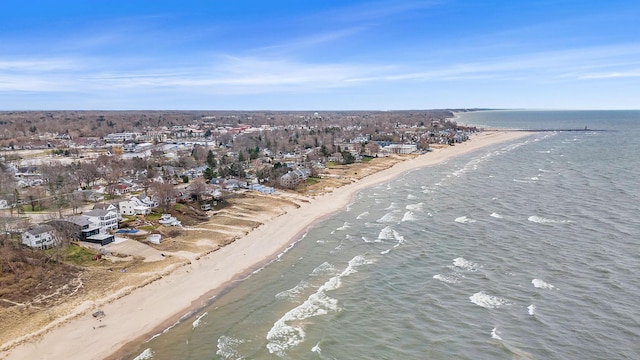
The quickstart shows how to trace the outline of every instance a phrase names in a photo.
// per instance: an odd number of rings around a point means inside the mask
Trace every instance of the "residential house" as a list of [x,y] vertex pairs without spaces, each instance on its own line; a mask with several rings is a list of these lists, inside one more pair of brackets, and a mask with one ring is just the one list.
[[99,209],[103,210],[114,211],[119,215],[119,211],[118,204],[116,203],[97,203],[93,205],[93,210]]
[[82,214],[84,216],[93,224],[100,228],[100,233],[106,233],[111,230],[115,230],[118,229],[118,224],[119,214],[117,210],[95,209],[89,211]]
[[76,216],[72,216],[62,219],[58,219],[50,221],[49,224],[63,234],[77,238],[79,240],[99,244],[104,246],[114,241],[114,236],[107,233],[101,233],[100,227],[91,222],[87,216],[80,215]]
[[140,198],[133,196],[129,200],[120,202],[119,205],[120,214],[129,216],[136,215],[147,215],[151,213],[153,207],[157,207],[159,205],[150,198],[146,196],[141,196]]
[[40,248],[42,249],[49,248],[55,245],[56,242],[55,229],[53,226],[46,224],[42,224],[29,229],[22,234],[22,244],[34,248]]
[[289,172],[280,177],[280,184],[284,187],[289,188],[293,188],[299,184],[307,179],[311,175],[311,170],[305,167],[299,167]]

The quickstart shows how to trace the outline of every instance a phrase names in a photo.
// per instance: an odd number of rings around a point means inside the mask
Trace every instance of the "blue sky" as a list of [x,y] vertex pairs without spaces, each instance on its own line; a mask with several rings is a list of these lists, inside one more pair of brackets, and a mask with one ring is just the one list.
[[118,110],[133,109],[262,110],[385,110],[455,108],[640,109],[640,1],[569,0],[505,1],[490,0],[392,1],[265,1],[59,0],[6,1],[2,3],[0,14],[0,110],[89,109]]

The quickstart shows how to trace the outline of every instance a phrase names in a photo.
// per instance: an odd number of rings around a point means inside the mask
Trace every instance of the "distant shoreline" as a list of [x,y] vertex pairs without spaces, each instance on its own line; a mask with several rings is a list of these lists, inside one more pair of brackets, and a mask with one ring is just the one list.
[[[99,306],[106,316],[99,321],[91,316],[91,304],[85,304],[85,310],[79,315],[40,336],[15,346],[0,357],[4,359],[47,358],[66,359],[117,359],[137,348],[140,344],[175,323],[188,314],[210,303],[212,297],[228,290],[233,281],[242,279],[257,269],[265,265],[289,246],[300,239],[307,231],[349,204],[360,190],[394,179],[411,170],[435,165],[449,159],[500,143],[514,140],[531,135],[526,131],[500,131],[484,131],[472,136],[469,141],[433,151],[399,163],[390,168],[383,170],[300,204],[299,208],[288,212],[263,224],[239,239],[187,265],[176,268],[155,281],[134,290],[129,294]],[[87,357],[88,349],[92,353]]]

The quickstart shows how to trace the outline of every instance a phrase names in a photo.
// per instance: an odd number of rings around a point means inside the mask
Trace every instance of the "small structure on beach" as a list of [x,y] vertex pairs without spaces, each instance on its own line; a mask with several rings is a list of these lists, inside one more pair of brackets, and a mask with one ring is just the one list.
[[157,221],[161,224],[167,226],[182,226],[180,221],[178,220],[174,217],[169,214],[162,214],[160,219]]
[[147,236],[147,241],[152,243],[155,244],[160,244],[161,240],[161,235],[159,234],[151,234]]

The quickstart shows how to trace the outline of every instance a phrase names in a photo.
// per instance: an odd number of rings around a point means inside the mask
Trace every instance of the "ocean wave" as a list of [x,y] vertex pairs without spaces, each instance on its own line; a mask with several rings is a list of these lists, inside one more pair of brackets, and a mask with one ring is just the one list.
[[533,304],[532,304],[527,307],[528,311],[528,314],[531,316],[535,316],[536,312],[535,313],[536,309],[536,306]]
[[246,341],[232,337],[228,336],[221,336],[218,340],[217,345],[217,349],[216,354],[223,359],[232,359],[237,360],[242,358],[238,352],[237,347]]
[[453,260],[453,264],[455,267],[470,271],[474,271],[475,273],[479,267],[479,265],[470,261],[467,260],[462,257],[459,257]]
[[343,226],[337,228],[336,230],[338,231],[342,231],[347,229],[351,227],[351,224],[347,222],[344,222]]
[[412,194],[408,194],[407,197],[408,200],[412,200],[417,199],[417,196],[416,196]]
[[360,220],[364,218],[370,214],[368,213],[370,212],[366,211],[362,213],[357,216],[356,219]]
[[500,219],[501,219],[505,217],[497,213],[494,212],[489,216]]
[[323,263],[315,268],[310,275],[311,276],[318,276],[324,274],[330,274],[335,272],[335,269],[333,265],[327,262],[323,262]]
[[399,222],[399,211],[395,210],[391,212],[386,214],[379,219],[378,218],[377,222],[382,223],[395,223]]
[[389,226],[387,226],[381,230],[378,236],[378,240],[394,240],[394,230]]
[[267,334],[266,338],[269,342],[266,346],[270,353],[282,357],[286,356],[286,351],[298,345],[304,341],[306,334],[303,328],[304,320],[313,317],[339,311],[338,300],[331,297],[326,294],[327,291],[335,290],[341,286],[341,278],[345,277],[357,272],[357,267],[371,262],[361,255],[357,255],[349,261],[348,265],[343,272],[329,279],[312,294],[301,304],[287,312],[278,320],[274,324]]
[[202,319],[203,318],[209,313],[207,312],[206,312],[202,314],[194,321],[193,321],[192,325],[192,329],[193,329],[197,328],[200,324]]
[[311,286],[311,284],[306,281],[302,280],[294,287],[290,289],[282,291],[274,296],[278,299],[291,299],[296,297],[294,296],[304,293],[305,289]]
[[553,289],[556,287],[540,279],[533,279],[532,282],[533,286],[537,288],[546,289]]
[[557,220],[545,218],[537,216],[529,216],[528,221],[541,224],[558,224],[569,223],[572,221],[566,220]]
[[491,332],[491,338],[497,340],[503,340],[499,335],[499,330],[498,332],[497,327],[494,327]]
[[401,222],[411,221],[415,221],[416,219],[413,212],[411,211],[407,211],[404,215],[402,219],[401,218]]
[[147,348],[140,354],[133,359],[134,360],[145,360],[152,359],[153,357],[153,353],[151,349],[152,348]]
[[506,300],[502,298],[490,295],[487,294],[481,291],[476,293],[469,297],[471,302],[477,305],[488,309],[497,308],[502,306],[508,304]]
[[392,202],[388,207],[383,210],[392,210],[397,208],[397,207],[396,203]]
[[419,203],[415,204],[409,204],[405,206],[406,210],[415,211],[422,211],[423,209],[424,203]]
[[454,221],[460,223],[474,223],[477,221],[466,216],[462,216],[455,219]]

